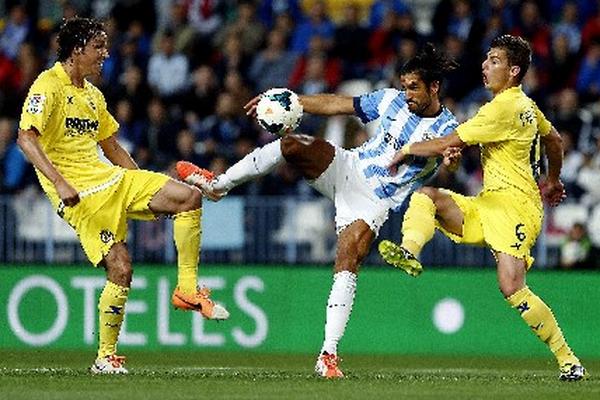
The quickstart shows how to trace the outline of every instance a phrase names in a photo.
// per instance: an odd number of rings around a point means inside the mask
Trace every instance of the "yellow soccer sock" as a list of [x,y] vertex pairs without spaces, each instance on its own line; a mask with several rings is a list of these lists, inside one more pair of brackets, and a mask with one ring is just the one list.
[[98,305],[99,315],[99,340],[98,359],[111,354],[115,354],[120,329],[124,318],[125,306],[130,288],[107,281],[100,297]]
[[174,216],[174,238],[178,254],[178,286],[181,291],[187,294],[191,294],[196,292],[198,267],[201,238],[201,209],[191,210],[192,211],[180,212]]
[[562,366],[568,363],[575,364],[579,364],[579,361],[567,344],[565,340],[562,332],[550,308],[537,296],[527,287],[523,288],[506,299],[511,306],[519,311],[521,316],[540,340],[544,342],[554,354],[559,365]]
[[402,233],[403,237],[401,246],[411,252],[414,256],[418,256],[425,244],[433,237],[435,230],[435,217],[436,209],[434,204],[430,197],[422,193],[416,192],[412,194],[408,208],[404,216],[402,227]]

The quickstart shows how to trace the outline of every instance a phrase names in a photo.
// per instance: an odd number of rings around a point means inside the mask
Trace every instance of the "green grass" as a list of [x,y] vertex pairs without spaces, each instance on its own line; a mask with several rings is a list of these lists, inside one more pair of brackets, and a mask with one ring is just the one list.
[[313,376],[314,355],[269,355],[249,353],[164,352],[156,353],[127,352],[129,376],[92,376],[86,371],[94,355],[88,352],[0,351],[0,399],[95,399],[99,400],[174,399],[430,399],[600,399],[600,369],[600,360],[585,362],[591,377],[582,382],[566,383],[558,381],[556,367],[550,359],[464,358],[421,356],[401,356],[347,355],[342,365],[348,378],[336,381],[328,381]]

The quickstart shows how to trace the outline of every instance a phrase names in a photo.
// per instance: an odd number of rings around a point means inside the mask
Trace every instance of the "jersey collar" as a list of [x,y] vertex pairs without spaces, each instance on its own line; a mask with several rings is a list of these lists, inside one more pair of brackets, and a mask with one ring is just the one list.
[[[61,82],[62,83],[66,85],[70,85],[74,86],[73,83],[61,63],[57,61],[52,68],[55,72],[58,78]],[[88,80],[84,79],[84,89],[87,85],[87,81]]]

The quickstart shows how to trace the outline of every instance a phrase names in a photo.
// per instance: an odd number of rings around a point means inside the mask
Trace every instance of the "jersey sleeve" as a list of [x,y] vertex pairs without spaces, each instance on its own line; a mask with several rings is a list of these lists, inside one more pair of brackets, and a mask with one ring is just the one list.
[[538,132],[539,132],[541,136],[545,136],[550,133],[551,128],[551,124],[548,120],[535,103],[534,101],[533,104],[537,120]]
[[390,100],[397,97],[401,97],[401,100],[404,101],[404,96],[398,96],[399,92],[397,90],[389,89],[382,89],[359,96],[354,97],[354,107],[356,114],[364,124],[370,122],[380,117],[381,113],[384,112],[382,104],[389,104]]
[[506,125],[507,119],[500,106],[492,101],[482,106],[476,115],[458,126],[455,130],[462,141],[470,145],[481,143],[499,142],[506,139],[510,128]]
[[28,130],[34,127],[40,135],[44,134],[46,127],[54,112],[58,102],[58,97],[57,88],[42,79],[38,78],[32,85],[24,102],[19,123],[19,128],[23,130]]
[[98,141],[104,140],[108,138],[117,132],[119,128],[119,125],[115,118],[113,117],[107,109],[107,105],[104,97],[102,93],[97,89],[97,95],[99,100],[98,114],[99,120],[98,137]]

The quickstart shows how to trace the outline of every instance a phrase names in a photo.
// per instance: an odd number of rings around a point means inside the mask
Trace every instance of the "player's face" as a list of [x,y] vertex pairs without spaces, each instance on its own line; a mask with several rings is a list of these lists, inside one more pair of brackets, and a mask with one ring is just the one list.
[[431,90],[425,83],[417,73],[409,73],[401,76],[401,85],[406,94],[406,100],[409,110],[413,113],[419,115],[426,114],[429,108],[431,108],[433,101],[433,95]]
[[94,75],[100,75],[104,61],[108,58],[107,41],[107,37],[105,33],[101,32],[90,40],[83,49],[77,60],[81,69],[85,76]]
[[509,81],[511,78],[511,72],[513,69],[519,67],[510,67],[505,50],[500,48],[493,48],[487,53],[487,57],[482,64],[483,83],[486,88],[492,91],[492,93],[497,93],[509,86]]

